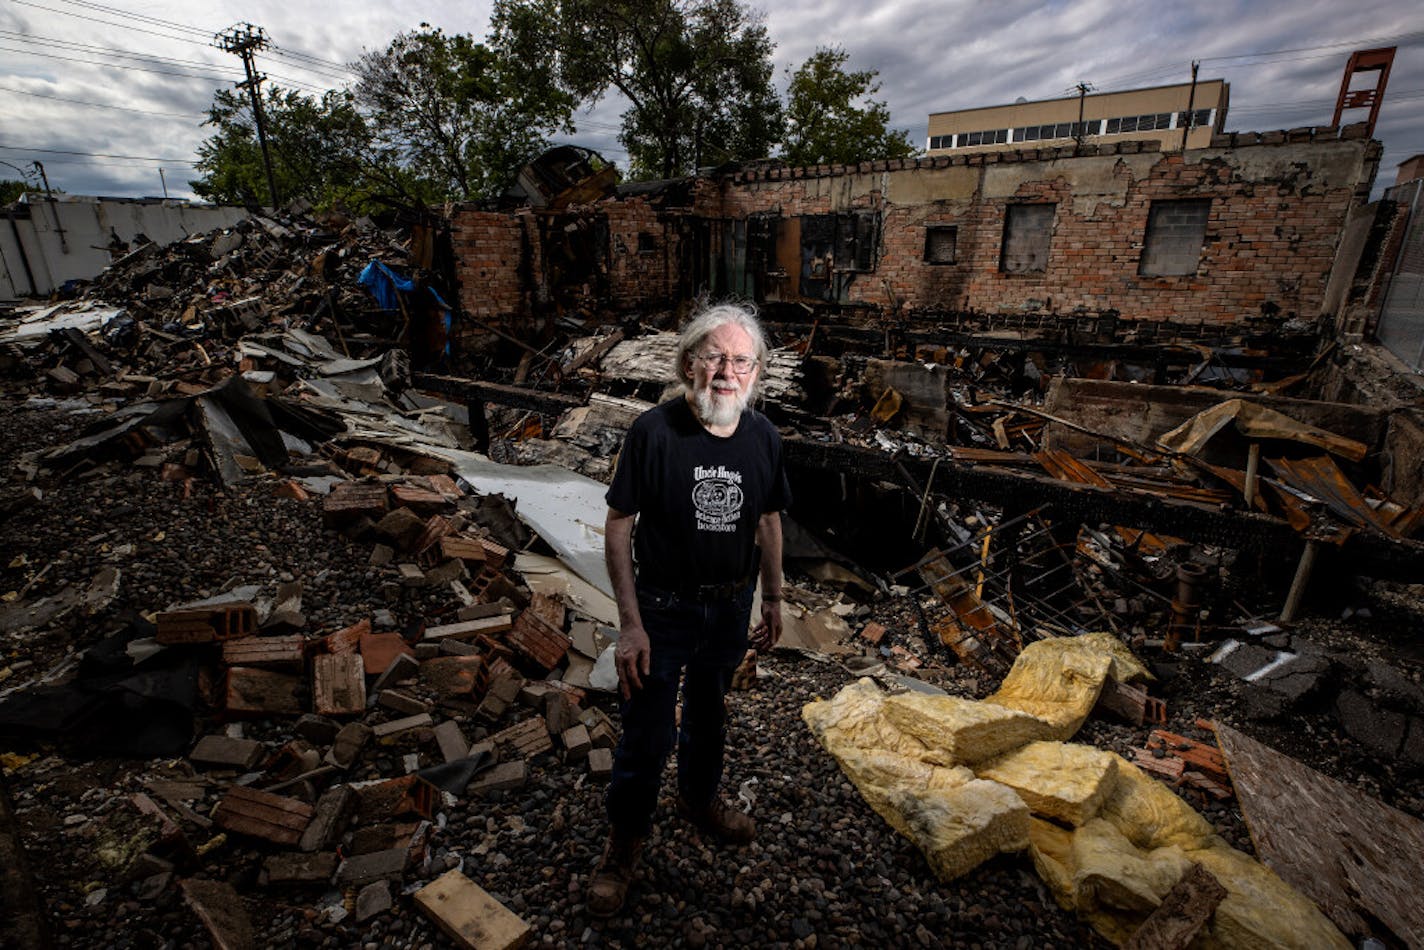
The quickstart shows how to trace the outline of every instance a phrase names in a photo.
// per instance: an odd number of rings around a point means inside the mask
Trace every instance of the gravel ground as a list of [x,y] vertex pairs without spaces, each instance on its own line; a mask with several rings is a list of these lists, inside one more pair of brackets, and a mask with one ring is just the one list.
[[[527,786],[447,806],[435,822],[424,868],[406,873],[404,893],[457,866],[534,926],[534,944],[609,946],[934,946],[1027,948],[1108,945],[1075,917],[1057,907],[1024,855],[1001,856],[950,885],[938,881],[918,851],[875,815],[805,728],[799,711],[808,700],[829,695],[853,678],[839,663],[780,654],[767,659],[753,688],[732,695],[728,791],[749,801],[760,832],[754,845],[729,851],[717,848],[676,817],[667,795],[623,917],[597,923],[584,912],[582,895],[603,845],[602,787],[550,754],[532,760]],[[107,610],[88,621],[67,620],[17,637],[0,634],[1,688],[22,682],[99,639],[131,615],[217,592],[232,584],[301,580],[308,630],[333,630],[385,608],[401,622],[450,609],[432,595],[388,601],[366,546],[322,529],[316,504],[273,497],[271,480],[226,490],[205,481],[164,482],[153,469],[116,468],[48,486],[42,501],[15,509],[5,522],[4,590],[15,590],[48,564],[31,595],[51,593],[67,582],[83,585],[105,565],[123,571],[118,595]],[[81,759],[42,749],[42,756],[6,776],[35,878],[62,947],[201,947],[210,942],[168,875],[118,879],[110,863],[142,830],[129,798],[152,779],[187,776],[183,761]],[[228,838],[203,854],[196,875],[229,882],[242,894],[262,946],[415,947],[451,945],[397,888],[393,908],[357,924],[354,892],[266,887],[258,878],[265,850]],[[1251,733],[1415,815],[1424,814],[1414,781],[1377,763],[1332,730],[1328,717],[1305,717]],[[1221,671],[1189,660],[1161,689],[1173,717],[1167,728],[1190,734],[1197,716],[1231,720],[1237,684]],[[0,458],[7,496],[25,486],[14,470],[20,453],[74,438],[79,421],[71,411],[31,409],[12,401],[0,417]],[[1090,721],[1078,739],[1128,755],[1149,730]],[[1236,806],[1189,798],[1234,846],[1252,848]],[[962,670],[931,667],[922,676],[960,695],[982,695],[996,685]],[[368,776],[401,774],[399,746],[366,754]],[[291,722],[246,722],[244,735],[278,744],[290,737]],[[876,606],[877,618],[890,625],[905,616],[903,605],[886,602]],[[189,837],[199,845],[213,834],[189,825]],[[616,717],[611,698],[596,703]],[[200,733],[222,728],[204,721]],[[195,808],[205,814],[215,797]]]

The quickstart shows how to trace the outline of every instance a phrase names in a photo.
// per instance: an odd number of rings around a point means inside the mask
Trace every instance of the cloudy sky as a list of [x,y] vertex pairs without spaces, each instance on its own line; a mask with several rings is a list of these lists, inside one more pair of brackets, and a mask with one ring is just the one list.
[[[998,0],[994,4],[960,0],[782,0],[764,7],[755,0],[750,5],[765,9],[780,81],[819,46],[842,45],[851,53],[851,68],[878,70],[894,124],[924,143],[928,113],[1066,95],[1081,80],[1102,91],[1189,81],[1191,60],[1201,60],[1201,78],[1223,78],[1232,85],[1227,129],[1257,131],[1329,124],[1345,64],[1351,50],[1393,45],[1399,48],[1375,135],[1386,145],[1377,189],[1393,183],[1396,164],[1424,150],[1424,15],[1417,0],[1206,0],[1192,4],[1165,4],[1151,0]],[[153,0],[0,0],[0,178],[15,179],[41,161],[52,185],[77,194],[158,195],[189,196],[195,147],[212,131],[200,125],[215,90],[241,79],[241,60],[212,46],[212,36],[244,20],[265,28],[274,48],[259,54],[259,66],[272,82],[314,94],[352,80],[345,64],[423,22],[482,38],[488,27],[488,2],[366,3],[181,3]],[[616,142],[619,103],[606,101],[580,115],[576,141],[625,166],[626,156]]]

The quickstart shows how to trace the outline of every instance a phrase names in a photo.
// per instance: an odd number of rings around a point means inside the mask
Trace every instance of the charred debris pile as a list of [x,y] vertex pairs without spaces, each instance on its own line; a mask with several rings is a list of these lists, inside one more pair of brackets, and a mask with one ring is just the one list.
[[[608,649],[616,619],[601,561],[602,492],[628,424],[671,391],[676,312],[583,319],[543,341],[484,324],[465,333],[439,262],[437,222],[395,231],[291,211],[161,248],[145,244],[118,260],[77,299],[11,312],[0,327],[0,374],[11,410],[69,413],[79,435],[20,455],[0,498],[0,517],[15,525],[40,516],[57,486],[133,477],[169,485],[177,498],[225,492],[308,508],[332,545],[353,546],[376,582],[361,609],[305,614],[302,581],[262,576],[145,605],[124,584],[133,539],[107,538],[102,566],[79,579],[17,551],[9,556],[0,625],[0,719],[7,771],[55,764],[47,749],[176,757],[130,798],[136,830],[109,870],[144,901],[175,887],[218,942],[240,941],[246,926],[233,885],[192,876],[229,837],[253,846],[263,886],[337,886],[349,899],[321,904],[317,924],[367,921],[408,898],[446,929],[474,907],[515,936],[529,926],[484,892],[438,847],[445,806],[523,787],[532,769],[556,767],[594,783],[607,778],[615,735]],[[784,431],[796,502],[787,519],[788,633],[782,648],[910,689],[987,691],[1032,641],[1108,631],[1149,661],[1156,683],[1105,683],[1096,714],[1131,731],[1138,764],[1203,804],[1231,797],[1231,777],[1206,725],[1223,714],[1289,733],[1291,716],[1321,716],[1368,757],[1424,769],[1424,693],[1406,649],[1362,653],[1311,619],[1383,611],[1418,618],[1424,503],[1385,492],[1390,408],[1316,401],[1334,347],[1272,315],[1234,329],[1137,322],[1109,314],[1056,317],[959,313],[903,315],[772,305],[765,312],[776,350],[762,377],[761,407]],[[64,648],[34,656],[25,644],[45,632],[70,637]],[[756,683],[759,658],[750,657],[740,685]]]

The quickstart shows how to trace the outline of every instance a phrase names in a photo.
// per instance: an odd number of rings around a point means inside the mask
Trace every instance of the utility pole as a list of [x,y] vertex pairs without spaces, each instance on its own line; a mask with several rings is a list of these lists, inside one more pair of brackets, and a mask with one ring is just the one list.
[[1085,107],[1085,96],[1092,89],[1092,85],[1085,81],[1080,81],[1075,87],[1079,94],[1079,108],[1078,121],[1074,130],[1075,154],[1081,149],[1085,139],[1084,121]]
[[255,51],[267,48],[270,44],[263,29],[248,23],[239,23],[223,33],[215,35],[214,44],[225,51],[239,55],[245,68],[246,80],[236,84],[238,88],[246,88],[250,96],[269,189],[269,201],[274,211],[277,206],[277,190],[266,136],[264,116],[259,85],[267,78],[256,71],[254,59]]
[[1194,60],[1191,65],[1191,83],[1186,121],[1183,125],[1181,148],[1184,153],[1187,147],[1189,131],[1195,126],[1194,115],[1194,106],[1200,61]]
[[55,226],[60,240],[62,252],[68,254],[69,250],[65,233],[54,197],[43,165],[36,159],[32,164],[41,177],[50,209],[55,221]]

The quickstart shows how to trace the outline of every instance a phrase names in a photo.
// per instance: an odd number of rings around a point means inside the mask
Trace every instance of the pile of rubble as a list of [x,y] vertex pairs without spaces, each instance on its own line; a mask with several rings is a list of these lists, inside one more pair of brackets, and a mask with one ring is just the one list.
[[[517,940],[530,927],[546,941],[596,938],[579,905],[583,875],[596,856],[598,784],[608,776],[617,726],[609,648],[617,619],[601,554],[602,492],[628,424],[669,392],[674,335],[634,323],[533,351],[497,381],[411,370],[406,349],[444,302],[396,272],[423,268],[424,249],[367,226],[269,218],[117,261],[83,301],[28,311],[0,335],[0,367],[14,414],[63,421],[24,446],[12,442],[0,513],[17,540],[1,612],[0,726],[24,821],[42,825],[42,790],[87,756],[124,752],[151,760],[106,802],[102,830],[80,820],[83,790],[58,822],[102,841],[80,887],[92,920],[120,902],[135,913],[175,915],[178,897],[223,945],[280,919],[282,939],[353,940],[372,921],[412,939],[431,933],[414,908],[451,934],[478,920]],[[769,902],[785,916],[786,943],[864,939],[901,943],[920,933],[900,907],[926,867],[866,809],[795,719],[800,706],[865,674],[889,690],[985,697],[1036,641],[1107,630],[1140,653],[1156,680],[1103,683],[1083,735],[1173,787],[1240,849],[1250,848],[1213,728],[1246,719],[1276,743],[1417,816],[1424,804],[1397,776],[1424,767],[1424,696],[1410,658],[1386,647],[1358,657],[1353,625],[1277,618],[1280,542],[1414,558],[1424,511],[1375,490],[1381,420],[1280,398],[1183,389],[1140,415],[1110,411],[1122,399],[1169,388],[1058,378],[975,344],[817,354],[817,330],[774,325],[779,343],[763,375],[764,410],[783,428],[802,523],[786,518],[787,634],[776,656],[750,658],[737,677],[736,717],[755,764],[737,790],[776,824],[748,871],[696,871],[687,897],[646,896],[659,936],[695,944],[748,932]],[[946,929],[968,920],[999,942],[1093,940],[1040,890],[1038,921],[984,909],[990,892],[1009,907],[1025,887],[1013,865],[923,895]],[[235,538],[216,555],[185,530],[185,553],[162,552],[163,520],[205,512]],[[65,505],[151,508],[141,534],[82,520],[62,528]],[[864,877],[896,881],[884,908],[858,908],[826,883]],[[493,863],[496,813],[530,857],[513,863],[540,880],[525,891],[508,859]],[[538,835],[571,826],[563,864],[538,858]],[[837,863],[869,840],[868,852],[897,854],[894,869]],[[221,561],[245,544],[264,553],[255,577]],[[688,858],[671,838],[659,872],[679,881]],[[1193,381],[1229,363],[1202,343]],[[67,907],[72,882],[47,879],[47,900]],[[178,561],[175,576],[154,578],[148,560]],[[1420,598],[1406,583],[1397,599],[1408,617]],[[1224,371],[1221,384],[1280,386]],[[637,920],[611,938],[637,941]]]

